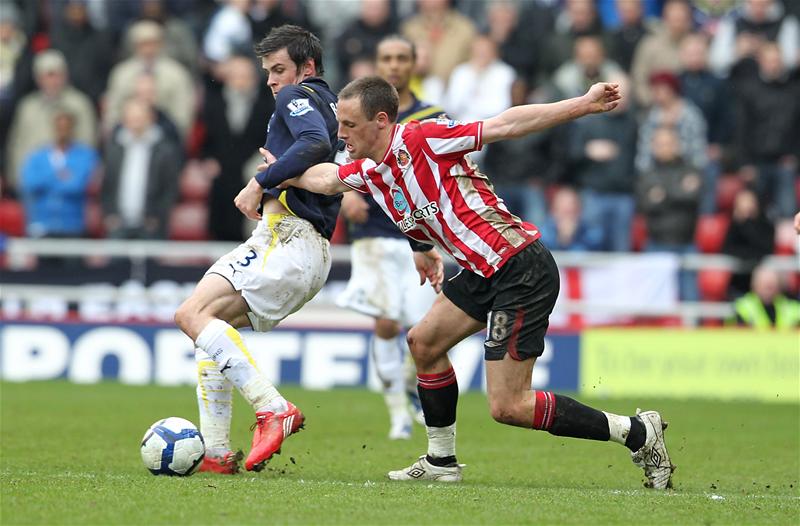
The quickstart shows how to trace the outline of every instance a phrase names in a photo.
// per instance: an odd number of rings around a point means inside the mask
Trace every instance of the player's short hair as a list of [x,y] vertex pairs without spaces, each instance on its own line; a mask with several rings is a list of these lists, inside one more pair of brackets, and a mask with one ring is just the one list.
[[272,29],[254,48],[256,55],[261,58],[285,48],[290,58],[299,68],[309,59],[313,59],[317,75],[322,75],[324,71],[322,60],[322,45],[318,37],[306,29],[295,25],[286,24]]
[[378,43],[375,49],[375,58],[377,59],[378,50],[382,44],[386,42],[393,41],[398,41],[402,42],[406,44],[410,47],[411,53],[412,61],[416,62],[417,56],[416,46],[413,41],[404,36],[400,34],[395,33],[384,37]]
[[351,81],[339,93],[339,100],[351,99],[356,98],[360,99],[360,106],[363,113],[368,120],[372,120],[380,112],[385,112],[392,123],[396,121],[398,112],[399,100],[397,91],[389,82],[378,76],[367,76]]

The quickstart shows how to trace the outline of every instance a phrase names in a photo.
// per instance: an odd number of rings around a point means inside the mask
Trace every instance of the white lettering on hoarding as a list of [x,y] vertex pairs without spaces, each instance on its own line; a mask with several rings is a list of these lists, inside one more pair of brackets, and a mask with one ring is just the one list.
[[0,348],[2,352],[2,377],[7,380],[16,381],[38,380],[56,378],[63,374],[67,366],[69,356],[70,342],[64,333],[58,329],[46,326],[35,326],[8,326],[2,329],[2,334]]
[[73,348],[73,355],[68,374],[70,380],[77,383],[97,383],[103,378],[102,365],[103,360],[106,356],[113,355],[118,359],[119,365],[118,378],[120,382],[130,384],[144,384],[149,383],[151,379],[152,361],[150,349],[146,341],[133,330],[121,328],[112,327],[94,329],[86,332],[75,341]]

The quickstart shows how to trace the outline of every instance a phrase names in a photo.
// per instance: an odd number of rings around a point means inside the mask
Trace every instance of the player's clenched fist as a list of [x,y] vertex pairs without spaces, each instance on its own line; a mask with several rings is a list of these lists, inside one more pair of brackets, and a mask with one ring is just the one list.
[[600,113],[612,110],[617,106],[621,97],[619,89],[619,84],[613,83],[597,83],[592,85],[584,97],[586,98],[590,105],[590,109],[591,113]]

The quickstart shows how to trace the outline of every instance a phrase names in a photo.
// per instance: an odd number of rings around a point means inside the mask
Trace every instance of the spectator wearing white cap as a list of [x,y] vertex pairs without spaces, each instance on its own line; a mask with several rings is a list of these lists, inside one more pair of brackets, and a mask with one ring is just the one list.
[[124,101],[133,94],[136,79],[143,73],[151,73],[156,82],[157,104],[175,124],[184,141],[192,124],[195,104],[195,89],[189,72],[182,64],[162,53],[163,43],[163,29],[158,23],[144,19],[131,26],[128,37],[133,44],[134,52],[132,57],[119,63],[112,69],[106,94],[106,103],[103,121],[105,130],[109,131],[119,122]]
[[56,112],[60,109],[68,110],[74,117],[74,137],[76,141],[92,146],[97,145],[97,117],[92,103],[87,96],[69,84],[67,64],[62,53],[52,49],[41,52],[35,56],[33,64],[34,76],[38,89],[22,99],[12,122],[7,145],[8,160],[7,164],[8,184],[16,189],[19,178],[19,173],[23,160],[34,150],[54,141],[53,127],[44,123],[53,123]]

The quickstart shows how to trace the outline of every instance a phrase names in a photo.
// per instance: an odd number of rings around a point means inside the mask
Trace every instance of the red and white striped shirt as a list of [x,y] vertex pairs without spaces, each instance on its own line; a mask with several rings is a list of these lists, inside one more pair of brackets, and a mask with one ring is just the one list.
[[405,234],[419,241],[432,243],[449,254],[464,268],[485,277],[491,276],[512,256],[541,236],[536,227],[519,219],[508,211],[501,199],[496,196],[488,180],[465,155],[481,149],[482,122],[463,123],[445,119],[395,125],[390,145],[379,165],[369,159],[362,159],[338,167],[338,177],[343,183],[362,193],[370,193],[378,204]]

